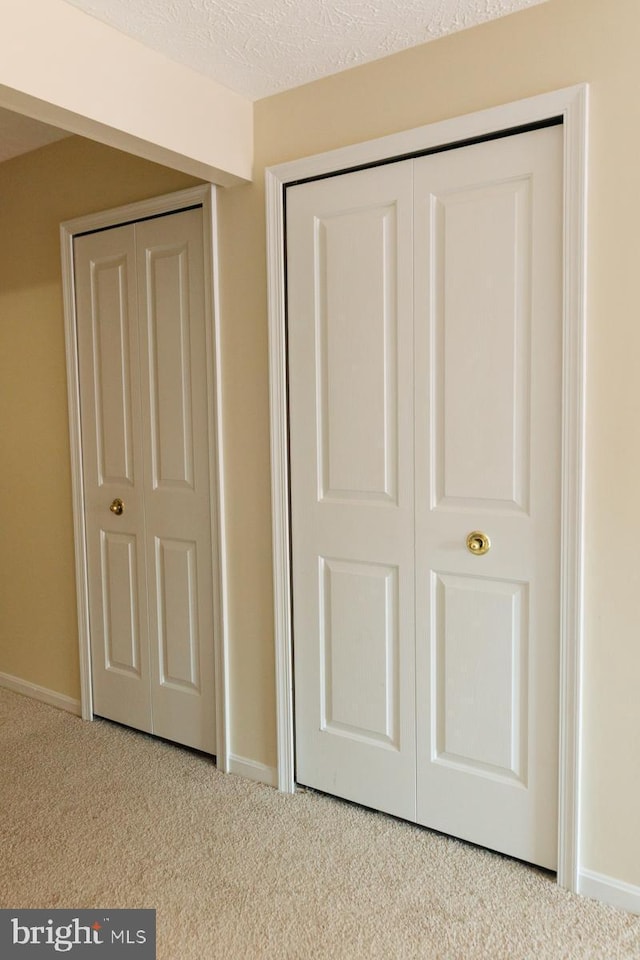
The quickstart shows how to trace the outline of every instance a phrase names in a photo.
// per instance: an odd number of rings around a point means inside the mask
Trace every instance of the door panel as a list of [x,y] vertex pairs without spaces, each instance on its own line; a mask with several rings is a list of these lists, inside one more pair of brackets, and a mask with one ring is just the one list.
[[[397,487],[397,359],[395,295],[395,265],[389,260],[389,251],[395,244],[396,204],[336,211],[316,221],[315,273],[318,319],[317,372],[320,394],[319,411],[319,458],[321,498],[379,501],[395,500]],[[356,348],[365,342],[367,350]]]
[[94,261],[91,270],[91,292],[95,382],[95,422],[97,434],[98,476],[101,483],[105,481],[133,483],[133,413],[131,403],[131,367],[129,289],[129,274],[130,264],[125,255]]
[[[131,228],[123,227],[75,238],[74,251],[81,399],[81,418],[86,522],[94,712],[146,731],[151,732],[151,715],[144,533],[143,480],[140,425],[139,348],[134,237]],[[108,509],[117,496],[124,501],[124,512],[118,517]]]
[[153,719],[154,733],[210,753],[215,753],[215,693],[214,684],[212,531],[210,509],[209,432],[206,359],[207,355],[201,208],[138,223],[135,227],[142,355],[145,359],[141,368],[143,407],[150,428],[143,432],[144,462],[151,467],[145,486],[145,501]]
[[[432,195],[428,214],[435,239],[430,253],[435,297],[434,323],[435,348],[429,373],[436,390],[435,416],[435,467],[438,483],[436,494],[438,506],[461,506],[463,502],[494,501],[507,509],[526,508],[529,474],[529,413],[531,180],[527,176],[453,190],[442,190]],[[418,191],[422,189],[420,172],[430,179],[439,162],[431,157],[426,167],[417,163]]]
[[411,165],[399,165],[289,189],[287,203],[289,284],[290,406],[292,443],[292,483],[297,774],[302,783],[406,817],[415,817],[415,730],[413,682],[413,483],[412,396],[404,385],[412,380],[411,240]]
[[[556,866],[558,713],[560,425],[561,392],[562,132],[558,126],[415,161],[416,395],[416,641],[418,822],[551,868]],[[466,547],[467,533],[483,530],[491,540],[489,553],[473,556]]]
[[398,749],[398,656],[399,652],[397,568],[376,564],[336,561],[320,558],[321,594],[320,608],[321,686],[321,730],[375,743],[384,743]]
[[528,589],[525,584],[471,577],[434,576],[435,653],[432,715],[435,721],[432,737],[432,754],[434,762],[509,781],[517,780],[526,786],[528,729],[527,698],[528,681],[527,668]]
[[182,687],[199,694],[200,684],[200,665],[197,597],[197,577],[196,544],[191,542],[155,539],[158,611],[159,684],[172,687],[180,692]]
[[126,534],[118,534],[101,531],[101,556],[104,640],[105,644],[105,668],[110,671],[118,671],[140,677],[141,650],[139,625],[141,621],[138,605],[139,591],[137,573],[136,539]]
[[[188,247],[183,244],[171,244],[158,247],[145,247],[141,252],[145,259],[144,289],[147,301],[147,323],[149,362],[149,388],[153,487],[181,485],[193,486],[194,443],[191,412],[193,385],[191,375],[189,276]],[[141,224],[137,232],[149,232]]]

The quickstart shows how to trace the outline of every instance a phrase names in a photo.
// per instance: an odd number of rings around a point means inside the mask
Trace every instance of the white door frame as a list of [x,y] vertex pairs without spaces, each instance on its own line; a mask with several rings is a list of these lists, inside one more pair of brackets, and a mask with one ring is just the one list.
[[286,186],[307,179],[416,155],[562,116],[564,141],[563,244],[563,356],[562,411],[561,573],[558,883],[571,891],[578,891],[580,820],[580,765],[581,683],[583,632],[583,555],[585,384],[588,85],[582,84],[542,95],[269,168],[266,177],[270,376],[270,401],[278,771],[279,790],[291,793],[295,791],[290,530],[286,299],[285,204]]
[[211,510],[213,567],[214,640],[216,706],[217,768],[228,773],[229,744],[228,697],[228,655],[226,553],[222,432],[220,321],[218,284],[217,197],[215,185],[207,184],[67,221],[60,225],[71,459],[76,583],[80,663],[82,718],[93,720],[89,610],[89,587],[87,561],[80,408],[80,396],[73,249],[74,236],[196,206],[203,207],[203,236],[205,260],[205,309],[207,320],[207,379],[209,419],[210,506]]

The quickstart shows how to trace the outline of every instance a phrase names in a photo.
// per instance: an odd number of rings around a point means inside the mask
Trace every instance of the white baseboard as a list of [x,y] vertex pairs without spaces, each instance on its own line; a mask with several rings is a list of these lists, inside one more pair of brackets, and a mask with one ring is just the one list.
[[78,716],[81,716],[81,705],[80,701],[65,695],[14,676],[0,672],[0,686],[22,695],[38,700],[59,709],[64,710]]
[[230,754],[228,758],[228,769],[230,773],[241,776],[254,781],[266,784],[270,786],[277,787],[278,780],[276,768],[242,757]]
[[610,905],[629,912],[640,914],[640,886],[636,886],[614,878],[588,870],[582,869],[579,874],[578,885],[578,892],[583,895],[601,901]]

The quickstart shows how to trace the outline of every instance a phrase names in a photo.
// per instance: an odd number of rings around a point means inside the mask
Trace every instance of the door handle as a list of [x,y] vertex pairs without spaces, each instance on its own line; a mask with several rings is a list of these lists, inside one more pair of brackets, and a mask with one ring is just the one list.
[[480,556],[487,553],[492,545],[490,539],[484,532],[475,530],[469,533],[466,539],[466,544],[467,548],[473,555]]
[[111,503],[109,508],[111,512],[117,516],[121,516],[124,511],[124,501],[120,498],[115,498]]

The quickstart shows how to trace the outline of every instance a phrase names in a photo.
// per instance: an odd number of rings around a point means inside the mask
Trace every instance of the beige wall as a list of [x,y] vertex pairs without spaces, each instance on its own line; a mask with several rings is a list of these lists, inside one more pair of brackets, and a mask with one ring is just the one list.
[[586,573],[585,756],[583,846],[585,867],[640,885],[640,773],[636,744],[640,721],[640,566],[635,545],[640,541],[640,512],[633,507],[640,484],[640,448],[636,441],[640,409],[640,327],[637,302],[640,207],[637,173],[640,150],[640,11],[636,0],[552,0],[527,11],[256,103],[255,184],[226,191],[222,202],[224,346],[228,473],[233,483],[228,530],[232,556],[232,643],[233,739],[237,752],[274,764],[271,632],[270,627],[269,488],[263,167],[584,81],[592,84],[591,185],[590,189],[588,429]]
[[59,234],[60,221],[192,185],[193,178],[74,136],[0,165],[0,516],[0,671],[74,697],[79,698],[78,657],[65,360]]
[[[226,190],[221,199],[223,376],[228,514],[231,666],[232,751],[237,755],[275,765],[274,681],[271,591],[268,387],[263,174],[265,166],[584,81],[592,82],[589,281],[585,716],[584,867],[640,885],[640,773],[635,742],[640,728],[640,641],[640,570],[634,545],[640,540],[640,512],[632,507],[640,482],[640,450],[635,442],[640,404],[640,334],[636,298],[639,255],[640,192],[636,187],[640,137],[637,92],[640,88],[640,13],[636,0],[552,0],[527,11],[257,103],[255,184]],[[58,220],[186,185],[185,178],[72,139],[0,167],[0,214],[4,228],[0,253],[0,420],[2,435],[3,528],[0,543],[0,669],[78,697],[63,334],[57,239]]]

